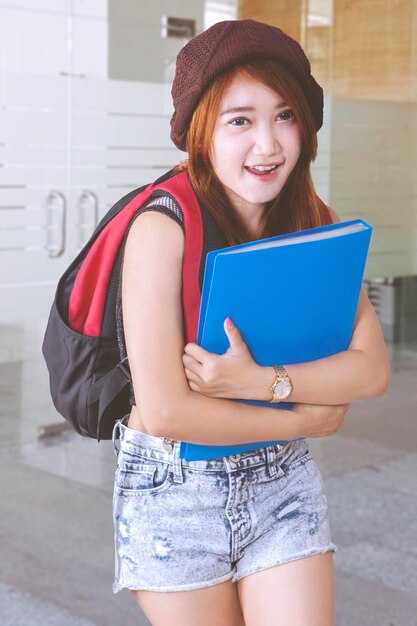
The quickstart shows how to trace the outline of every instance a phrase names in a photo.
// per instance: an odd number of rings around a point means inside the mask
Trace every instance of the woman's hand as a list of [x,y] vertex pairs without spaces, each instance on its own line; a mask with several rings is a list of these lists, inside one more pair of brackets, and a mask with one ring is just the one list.
[[351,404],[333,405],[296,404],[289,413],[289,419],[294,419],[294,426],[300,437],[313,438],[325,437],[334,434],[345,425],[345,421],[344,417]]
[[222,355],[211,353],[194,343],[189,343],[184,347],[183,362],[190,389],[210,397],[223,398],[254,399],[255,394],[254,383],[261,367],[253,359],[236,326],[228,327],[225,319],[224,328],[230,344],[229,349]]

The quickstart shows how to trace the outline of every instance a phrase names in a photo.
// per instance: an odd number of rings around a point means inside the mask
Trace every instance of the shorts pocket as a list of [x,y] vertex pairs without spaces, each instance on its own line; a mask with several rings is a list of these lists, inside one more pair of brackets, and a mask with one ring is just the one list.
[[122,453],[119,457],[115,480],[115,485],[119,492],[126,494],[137,495],[137,496],[165,491],[172,483],[172,476],[171,463],[164,461],[159,461],[152,459],[147,459],[137,458],[132,455]]
[[289,450],[282,460],[278,459],[278,462],[281,468],[286,474],[291,471],[297,467],[301,464],[306,462],[312,458],[310,452],[308,443],[304,440],[300,440],[290,444]]

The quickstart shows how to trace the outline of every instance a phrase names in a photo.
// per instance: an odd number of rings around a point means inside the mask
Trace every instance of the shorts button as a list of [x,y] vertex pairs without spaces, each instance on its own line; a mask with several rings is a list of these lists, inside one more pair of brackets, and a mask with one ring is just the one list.
[[168,451],[172,451],[174,446],[174,444],[173,440],[167,438],[163,438],[163,448]]
[[241,454],[233,454],[235,455],[231,455],[230,458],[232,461],[237,462],[241,459]]

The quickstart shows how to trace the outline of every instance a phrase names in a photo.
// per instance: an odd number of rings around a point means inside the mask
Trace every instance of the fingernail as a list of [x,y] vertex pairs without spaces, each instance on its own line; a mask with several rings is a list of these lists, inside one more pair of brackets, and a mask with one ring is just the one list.
[[226,323],[228,328],[233,328],[234,326],[234,324],[231,318],[229,317],[226,318]]

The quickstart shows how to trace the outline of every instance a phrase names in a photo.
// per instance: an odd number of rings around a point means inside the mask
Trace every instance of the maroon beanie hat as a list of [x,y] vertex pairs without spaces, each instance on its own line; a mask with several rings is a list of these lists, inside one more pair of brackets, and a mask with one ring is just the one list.
[[300,45],[279,28],[249,19],[219,22],[190,40],[179,52],[176,62],[176,70],[171,92],[174,106],[174,111],[171,121],[171,140],[181,150],[186,151],[186,136],[193,113],[204,92],[213,79],[223,71],[236,64],[255,58],[267,58],[279,61],[287,68],[299,83],[304,92],[319,130],[323,122],[323,91],[311,74],[310,64]]

